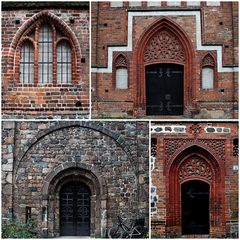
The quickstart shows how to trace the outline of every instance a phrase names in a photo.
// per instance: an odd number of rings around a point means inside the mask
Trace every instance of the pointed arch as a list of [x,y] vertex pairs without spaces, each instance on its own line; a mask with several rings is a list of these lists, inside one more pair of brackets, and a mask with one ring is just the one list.
[[[161,17],[147,28],[142,34],[138,42],[134,55],[134,60],[136,64],[137,68],[137,72],[135,77],[136,87],[135,104],[138,109],[146,110],[146,90],[145,67],[147,65],[157,63],[170,63],[179,64],[184,66],[184,103],[185,107],[184,112],[186,114],[188,113],[189,109],[193,109],[195,106],[196,91],[195,86],[196,77],[194,63],[195,56],[192,43],[190,39],[182,28],[177,24],[170,19],[165,17]],[[155,46],[158,50],[160,55],[162,50],[158,45],[163,40],[167,40],[171,38],[173,50],[175,50],[177,57],[162,57],[151,59],[146,61],[145,50],[149,48],[148,46],[154,38],[158,38],[159,35],[161,39],[157,39]],[[165,35],[160,36],[163,32]],[[164,47],[168,46],[167,42]],[[177,48],[174,46],[177,44]]]
[[113,89],[121,89],[123,90],[128,88],[129,86],[129,77],[128,60],[125,54],[121,53],[119,53],[114,57],[113,64]]
[[[204,181],[210,185],[210,234],[220,228],[222,228],[224,233],[225,226],[224,191],[225,187],[224,178],[225,174],[224,170],[224,163],[219,159],[210,151],[209,151],[200,143],[191,143],[183,147],[185,148],[177,152],[170,160],[165,170],[166,176],[166,196],[167,216],[168,216],[166,225],[168,237],[181,236],[182,234],[181,201],[181,186],[186,182],[194,180]],[[221,233],[219,233],[219,237],[222,237]]]
[[74,33],[70,27],[63,21],[57,16],[50,12],[46,10],[44,10],[34,15],[22,25],[16,33],[14,37],[10,47],[10,51],[16,49],[17,46],[20,39],[30,33],[36,25],[37,23],[42,22],[47,22],[48,20],[57,26],[60,30],[64,32],[67,37],[70,38],[77,51],[81,51],[80,45]]
[[127,59],[125,55],[121,53],[117,55],[114,60],[115,67],[127,67],[128,65]]
[[216,60],[213,54],[209,52],[203,56],[201,63],[201,89],[205,90],[208,89],[216,89],[218,84],[217,83],[217,75]]
[[[35,49],[35,58],[37,58],[38,51],[37,46],[39,45],[35,42],[36,40],[36,34],[34,34],[34,31],[39,31],[42,24],[46,23],[53,28],[53,38],[57,38],[56,33],[58,31],[63,32],[65,37],[67,38],[71,48],[72,58],[72,79],[76,82],[80,79],[79,68],[81,71],[81,48],[78,40],[76,36],[70,27],[63,21],[57,16],[46,10],[44,10],[34,15],[29,19],[23,23],[23,25],[19,28],[12,41],[9,49],[8,58],[9,68],[13,70],[13,75],[15,83],[19,82],[19,57],[23,40],[26,38],[32,39],[34,43]],[[37,67],[34,67],[35,83],[37,85],[38,73]],[[56,75],[56,57],[54,57],[53,62],[54,62],[53,71],[53,75]],[[53,46],[53,51],[56,51],[56,46]],[[55,83],[57,76],[53,76],[54,78]],[[29,36],[31,33],[31,37]]]
[[202,62],[202,66],[205,67],[206,66],[210,66],[214,67],[215,65],[215,60],[211,53],[207,53],[203,58]]

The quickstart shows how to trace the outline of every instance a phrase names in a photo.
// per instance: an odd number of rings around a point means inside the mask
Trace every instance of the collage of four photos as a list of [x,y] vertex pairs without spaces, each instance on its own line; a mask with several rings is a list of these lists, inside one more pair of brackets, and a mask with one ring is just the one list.
[[239,1],[13,1],[1,1],[1,102],[2,152],[1,177],[1,222],[2,238],[171,238],[238,238],[239,226],[238,216],[239,178],[238,97],[239,23],[238,15]]

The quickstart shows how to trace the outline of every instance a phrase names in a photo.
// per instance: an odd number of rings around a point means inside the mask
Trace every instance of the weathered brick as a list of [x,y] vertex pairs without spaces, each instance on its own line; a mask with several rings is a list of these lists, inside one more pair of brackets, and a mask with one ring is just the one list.
[[[21,6],[16,4],[13,8],[11,4],[3,4],[2,19],[2,70],[3,74],[2,79],[2,113],[4,118],[60,118],[84,118],[88,117],[89,111],[89,17],[88,2],[80,3],[74,5],[66,3],[58,7],[53,5],[34,3],[30,9],[27,5]],[[20,49],[17,46],[25,35],[29,36],[28,30],[38,22],[45,20],[53,25],[58,29],[63,32],[70,41],[73,48],[72,54],[75,58],[72,62],[72,79],[70,84],[57,84],[57,69],[53,66],[53,84],[40,84],[38,81],[36,59],[35,64],[34,83],[30,84],[26,84],[20,83],[19,72]],[[56,51],[53,56],[53,60],[57,58]],[[21,20],[19,24],[14,21],[17,19]],[[85,62],[81,63],[81,58],[85,58]],[[70,23],[70,18],[75,21]],[[57,44],[55,39],[53,45]],[[80,102],[81,107],[76,103]],[[77,12],[78,17],[74,16]]]

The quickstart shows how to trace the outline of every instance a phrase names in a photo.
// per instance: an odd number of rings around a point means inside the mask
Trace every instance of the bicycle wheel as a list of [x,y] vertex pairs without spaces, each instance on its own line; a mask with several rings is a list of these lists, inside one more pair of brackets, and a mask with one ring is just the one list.
[[113,227],[108,230],[108,238],[122,238],[123,233],[119,226],[117,227]]
[[144,226],[142,226],[138,225],[138,226],[133,227],[133,229],[131,233],[130,235],[129,233],[130,238],[144,238],[146,234],[146,230]]

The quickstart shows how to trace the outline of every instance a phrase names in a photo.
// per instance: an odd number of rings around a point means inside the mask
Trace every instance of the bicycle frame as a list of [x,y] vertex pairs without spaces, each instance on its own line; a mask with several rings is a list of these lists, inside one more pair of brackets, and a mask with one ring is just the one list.
[[119,225],[117,226],[121,227],[121,229],[125,232],[123,233],[128,235],[126,236],[132,238],[134,236],[140,236],[142,233],[135,228],[136,227],[135,223],[131,223],[131,226],[129,227],[125,224],[124,223],[122,218],[120,217],[118,217],[118,219]]

